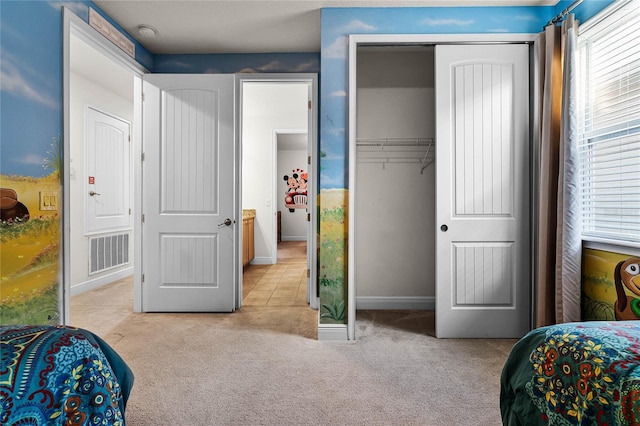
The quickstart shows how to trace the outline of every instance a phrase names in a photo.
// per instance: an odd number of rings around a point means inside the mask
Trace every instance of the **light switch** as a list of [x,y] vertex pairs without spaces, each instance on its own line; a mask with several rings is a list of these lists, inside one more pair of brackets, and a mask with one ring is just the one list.
[[58,210],[58,201],[57,199],[58,195],[58,191],[40,191],[39,195],[40,206],[40,210],[44,211],[51,210]]

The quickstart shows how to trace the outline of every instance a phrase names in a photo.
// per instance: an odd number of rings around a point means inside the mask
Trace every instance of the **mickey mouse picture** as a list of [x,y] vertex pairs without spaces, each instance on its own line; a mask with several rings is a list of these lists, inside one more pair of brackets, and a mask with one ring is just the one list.
[[284,181],[287,182],[288,190],[287,188],[287,193],[293,193],[297,192],[297,189],[299,185],[298,182],[298,174],[295,173],[290,177],[287,175],[284,176]]
[[285,174],[283,178],[287,185],[287,188],[285,192],[285,206],[293,213],[297,209],[306,209],[307,205],[307,200],[308,174],[301,169],[293,169],[291,176]]

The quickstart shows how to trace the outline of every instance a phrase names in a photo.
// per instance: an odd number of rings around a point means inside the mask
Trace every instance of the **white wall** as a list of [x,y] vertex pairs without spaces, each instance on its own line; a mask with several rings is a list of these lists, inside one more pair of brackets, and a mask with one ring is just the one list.
[[[356,292],[358,308],[391,308],[400,306],[384,304],[385,298],[410,300],[407,307],[423,306],[426,300],[434,301],[435,286],[435,168],[433,163],[420,174],[421,162],[373,162],[360,159],[357,163],[356,186]],[[435,134],[434,90],[433,85],[433,52],[404,52],[386,48],[386,51],[358,51],[357,138],[433,138]],[[379,301],[378,305],[364,303],[369,299]]]
[[275,163],[275,130],[293,130],[306,131],[308,127],[308,85],[299,83],[246,82],[243,84],[242,115],[242,165],[243,169],[242,184],[242,209],[256,209],[254,228],[255,259],[251,263],[268,264],[275,260],[276,220],[277,202],[274,197],[279,196],[277,192],[276,179],[281,179],[277,174]]
[[[76,294],[122,277],[122,272],[131,275],[133,262],[133,234],[130,235],[129,257],[131,261],[129,266],[125,266],[89,276],[88,269],[89,239],[85,235],[85,206],[84,201],[85,193],[85,148],[84,150],[86,111],[88,105],[132,123],[133,119],[133,105],[132,101],[114,93],[112,89],[103,86],[77,73],[72,72],[70,90],[70,124],[71,128],[70,137],[71,142],[70,147],[71,172],[70,189],[70,215],[71,232],[70,236],[71,266],[70,276],[72,293]],[[131,89],[129,93],[133,94],[133,78],[131,78]]]
[[300,168],[307,172],[307,151],[305,146],[305,150],[286,150],[278,149],[277,164],[279,178],[278,183],[277,200],[278,208],[281,212],[281,231],[282,241],[306,241],[308,232],[307,209],[296,209],[292,212],[286,207],[284,201],[288,186],[283,177],[292,175],[292,170]]

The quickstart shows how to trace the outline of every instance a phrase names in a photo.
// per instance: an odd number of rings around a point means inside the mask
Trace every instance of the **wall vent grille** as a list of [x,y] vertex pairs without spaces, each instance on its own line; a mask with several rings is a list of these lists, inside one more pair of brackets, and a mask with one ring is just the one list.
[[129,263],[129,233],[95,237],[90,237],[89,242],[90,247],[89,260],[89,275],[125,265]]

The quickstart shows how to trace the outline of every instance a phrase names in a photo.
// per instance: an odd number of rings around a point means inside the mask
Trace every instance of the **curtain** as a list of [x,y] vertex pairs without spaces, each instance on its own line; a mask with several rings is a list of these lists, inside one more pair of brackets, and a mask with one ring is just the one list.
[[577,172],[577,156],[576,79],[575,54],[577,42],[577,22],[571,13],[563,22],[561,27],[550,25],[545,28],[539,39],[540,77],[540,137],[538,143],[539,160],[537,166],[538,172],[537,213],[534,298],[535,302],[535,327],[580,320],[580,298],[581,290],[580,277],[581,255],[579,192]]

